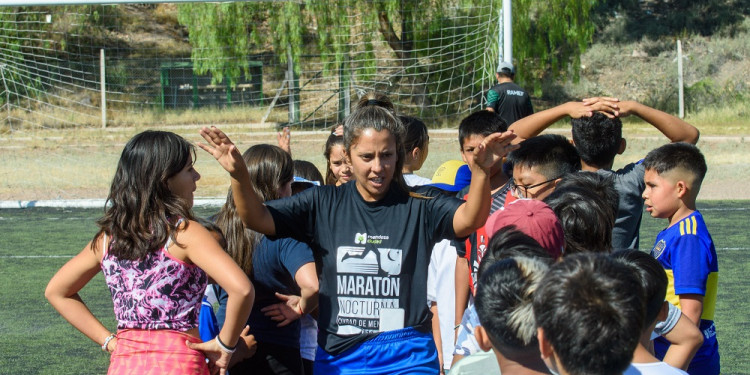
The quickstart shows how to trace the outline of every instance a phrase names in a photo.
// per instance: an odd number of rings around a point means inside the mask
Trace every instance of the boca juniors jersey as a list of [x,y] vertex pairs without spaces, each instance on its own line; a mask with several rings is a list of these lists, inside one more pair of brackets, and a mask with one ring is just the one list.
[[[703,295],[703,310],[699,327],[704,337],[704,341],[690,365],[688,374],[719,374],[719,357],[714,320],[714,315],[718,284],[718,261],[714,245],[701,214],[696,211],[687,217],[659,233],[651,253],[664,267],[668,277],[667,300],[672,304],[680,308],[680,295],[685,294]],[[657,356],[662,359],[670,343],[660,336],[653,342]]]

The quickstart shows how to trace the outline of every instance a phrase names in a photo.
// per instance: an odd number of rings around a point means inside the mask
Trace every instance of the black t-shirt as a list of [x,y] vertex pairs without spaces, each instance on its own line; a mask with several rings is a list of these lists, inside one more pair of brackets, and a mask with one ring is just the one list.
[[426,284],[428,264],[434,243],[445,238],[454,239],[453,215],[463,201],[441,194],[438,190],[427,187],[417,187],[412,189],[428,199],[411,197],[393,184],[384,198],[376,202],[365,202],[356,188],[356,181],[338,187],[328,186],[307,190],[291,197],[265,203],[274,218],[277,236],[294,238],[309,244],[313,251],[320,273],[319,326],[318,344],[334,356],[382,332],[407,327],[429,329],[430,315],[426,302]]
[[505,82],[496,85],[489,90],[487,96],[487,107],[492,107],[501,119],[509,126],[518,120],[529,115],[533,114],[533,107],[528,93],[515,83],[511,82]]

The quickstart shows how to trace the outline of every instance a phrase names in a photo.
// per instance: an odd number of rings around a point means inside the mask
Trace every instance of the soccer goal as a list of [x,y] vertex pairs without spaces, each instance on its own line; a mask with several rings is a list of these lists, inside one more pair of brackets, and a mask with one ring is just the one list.
[[417,116],[434,125],[453,125],[467,113],[482,108],[482,94],[493,84],[498,55],[498,20],[501,0],[375,0],[369,1],[333,0],[196,2],[62,1],[28,1],[0,1],[0,115],[5,131],[30,128],[177,125],[208,123],[233,123],[266,127],[288,124],[308,128],[328,128],[342,119],[364,93],[375,90],[389,95],[400,113]]

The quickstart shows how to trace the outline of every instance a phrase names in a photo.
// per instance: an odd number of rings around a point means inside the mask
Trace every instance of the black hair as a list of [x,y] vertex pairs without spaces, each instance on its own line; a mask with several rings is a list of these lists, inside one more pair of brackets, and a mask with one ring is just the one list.
[[630,249],[624,249],[611,254],[613,258],[621,262],[632,269],[633,273],[639,278],[643,288],[645,305],[645,313],[644,328],[650,326],[656,319],[663,305],[666,294],[668,284],[668,280],[664,269],[659,262],[654,257],[647,253],[638,250]]
[[660,175],[677,168],[683,169],[692,174],[695,178],[693,189],[699,189],[707,170],[707,165],[704,156],[696,146],[692,144],[683,142],[665,144],[649,152],[643,162],[645,169],[655,171]]
[[137,134],[128,141],[122,152],[111,184],[104,215],[97,222],[99,229],[93,240],[93,249],[97,249],[100,244],[99,237],[105,234],[111,237],[111,243],[107,251],[119,258],[130,260],[142,259],[146,254],[156,251],[165,245],[168,238],[180,246],[175,237],[176,221],[180,218],[191,220],[195,219],[191,209],[192,202],[186,202],[168,189],[167,181],[181,171],[191,159],[195,163],[195,149],[192,144],[177,134],[169,132],[148,130]]
[[602,113],[596,112],[590,117],[583,117],[576,119],[572,119],[572,137],[581,159],[588,165],[600,168],[613,162],[619,150],[622,138],[622,122],[618,117],[610,118]]
[[517,166],[528,168],[536,167],[539,173],[549,179],[555,179],[560,178],[566,174],[575,172],[581,169],[581,165],[579,156],[574,146],[563,136],[555,134],[545,134],[527,139],[521,143],[519,148],[511,152],[508,156],[508,160],[514,167]]
[[564,255],[583,252],[600,252],[609,253],[612,249],[612,232],[614,225],[614,220],[610,206],[590,190],[580,187],[568,187],[564,189],[557,189],[543,200],[552,208],[560,221],[565,235],[565,248]]
[[409,154],[413,149],[418,147],[424,151],[425,146],[429,140],[428,130],[425,124],[419,119],[415,117],[400,115],[399,117],[405,128],[405,135],[403,143],[404,145],[405,154]]
[[495,262],[504,259],[517,256],[523,256],[537,259],[545,263],[550,264],[555,260],[536,240],[521,231],[514,225],[508,225],[497,230],[488,243],[487,248],[478,268],[478,277],[480,277],[484,269],[488,268]]
[[611,209],[613,220],[617,219],[619,207],[619,194],[614,184],[614,177],[611,175],[606,176],[593,171],[579,171],[575,173],[568,174],[556,185],[556,189],[564,189],[570,187],[578,187],[587,189],[593,192],[608,204]]
[[[324,184],[322,175],[316,166],[311,162],[304,160],[294,159],[293,164],[294,176],[303,178],[309,181],[317,181],[321,186]],[[298,183],[292,182],[292,195],[293,195],[308,188],[307,183]]]
[[485,110],[480,110],[469,115],[462,120],[459,126],[459,144],[462,150],[463,148],[464,141],[473,135],[480,135],[485,137],[497,132],[506,132],[509,126],[496,113]]
[[532,304],[534,294],[548,268],[547,264],[537,259],[520,256],[508,258],[494,263],[481,275],[477,288],[475,303],[478,317],[494,347],[506,357],[512,357],[516,355],[538,350],[538,344]]
[[603,254],[574,254],[551,266],[534,295],[533,310],[537,326],[543,329],[544,338],[550,343],[557,357],[567,373],[597,375],[621,374],[630,364],[644,325],[644,302],[640,282],[628,267]]

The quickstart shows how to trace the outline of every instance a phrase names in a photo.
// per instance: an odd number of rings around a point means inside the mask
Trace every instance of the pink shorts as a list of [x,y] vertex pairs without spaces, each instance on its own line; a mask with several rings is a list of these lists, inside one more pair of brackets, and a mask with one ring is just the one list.
[[202,352],[190,349],[185,344],[186,340],[196,343],[203,342],[199,339],[181,332],[170,330],[146,330],[128,329],[117,332],[117,345],[111,356],[108,374],[195,374],[208,375],[209,371],[206,362],[206,357]]

